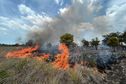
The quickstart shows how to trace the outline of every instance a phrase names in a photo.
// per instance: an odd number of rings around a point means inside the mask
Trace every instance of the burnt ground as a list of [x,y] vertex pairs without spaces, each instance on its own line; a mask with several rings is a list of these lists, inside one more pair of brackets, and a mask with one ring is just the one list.
[[112,70],[110,70],[106,71],[107,77],[106,76],[107,84],[126,84],[126,58],[125,58],[121,60],[119,64],[113,64],[112,66]]

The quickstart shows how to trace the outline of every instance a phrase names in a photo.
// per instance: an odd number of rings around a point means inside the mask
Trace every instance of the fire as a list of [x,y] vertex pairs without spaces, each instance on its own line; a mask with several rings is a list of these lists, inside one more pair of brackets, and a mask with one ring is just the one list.
[[[36,47],[29,47],[14,51],[9,52],[6,54],[6,58],[26,58],[30,57],[41,61],[44,61],[49,58],[50,54],[46,54],[37,52],[37,53],[35,52],[39,49],[39,45],[34,46]],[[69,66],[68,60],[69,56],[69,50],[65,44],[60,44],[58,50],[62,52],[60,53],[55,56],[56,58],[54,62],[51,63],[55,66],[53,67],[55,67],[59,69],[64,69],[64,70],[68,68]]]
[[37,44],[35,47],[32,47],[24,48],[20,50],[9,52],[7,53],[6,57],[9,58],[22,58],[31,57],[32,56],[32,52],[36,51],[39,47]]
[[66,70],[64,69],[67,69],[69,66],[68,60],[69,54],[69,50],[65,44],[60,44],[59,47],[59,51],[60,49],[61,53],[56,55],[56,59],[53,63],[53,65],[57,68]]
[[35,56],[34,58],[40,61],[44,61],[49,58],[50,54],[44,54],[40,56]]

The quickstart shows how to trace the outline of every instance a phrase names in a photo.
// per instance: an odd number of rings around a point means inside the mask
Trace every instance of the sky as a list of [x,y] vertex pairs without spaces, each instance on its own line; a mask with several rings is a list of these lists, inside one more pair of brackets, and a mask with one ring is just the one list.
[[[111,32],[117,32],[117,31],[121,32],[125,30],[126,30],[126,24],[125,26],[126,18],[126,0],[0,0],[0,43],[4,43],[11,44],[19,42],[25,42],[28,38],[31,39],[38,39],[36,35],[36,32],[38,36],[39,34],[39,38],[52,42],[51,41],[55,42],[53,41],[60,38],[58,38],[59,36],[67,32],[73,34],[75,37],[75,41],[78,42],[82,39],[84,38],[88,40],[90,40],[93,38],[98,37],[102,40],[102,35]],[[45,34],[40,34],[43,33]]]

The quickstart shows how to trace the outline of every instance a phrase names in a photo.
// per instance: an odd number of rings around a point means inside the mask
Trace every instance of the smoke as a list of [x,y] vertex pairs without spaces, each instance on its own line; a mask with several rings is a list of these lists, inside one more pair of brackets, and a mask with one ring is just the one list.
[[103,35],[103,32],[108,31],[107,28],[108,24],[107,21],[107,17],[105,16],[99,16],[99,13],[102,8],[101,4],[96,0],[73,0],[71,5],[67,7],[63,8],[60,9],[58,13],[60,14],[56,17],[53,17],[51,21],[47,21],[38,29],[34,31],[28,33],[28,40],[32,40],[39,43],[45,44],[45,42],[56,42],[59,38],[59,37],[65,33],[70,33],[74,35],[77,40],[74,41],[76,41],[83,38],[82,34],[86,33],[87,35],[89,31],[97,35],[101,34],[102,33]]

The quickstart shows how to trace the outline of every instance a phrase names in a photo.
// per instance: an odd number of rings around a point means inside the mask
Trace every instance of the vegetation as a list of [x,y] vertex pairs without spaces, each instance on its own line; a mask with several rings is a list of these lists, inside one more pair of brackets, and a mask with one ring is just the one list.
[[110,47],[114,48],[113,49],[115,53],[116,48],[119,44],[119,39],[116,37],[111,37],[112,38],[109,38],[107,43]]
[[109,38],[114,37],[119,38],[120,37],[120,33],[118,32],[114,33],[110,33],[106,35],[103,35],[104,38],[103,41],[104,44],[107,45],[107,43],[109,39]]
[[5,47],[9,46],[7,47],[11,46],[9,47],[21,46],[26,46],[24,44],[20,44],[16,43],[17,44],[0,44],[0,46],[7,46]]
[[96,51],[98,48],[99,42],[100,42],[97,37],[94,39],[92,39],[91,44],[94,48],[95,46]]
[[126,48],[126,31],[122,33],[118,32],[112,33],[110,33],[106,35],[103,35],[104,38],[103,41],[104,44],[110,46],[114,48],[114,47],[118,46],[122,48],[124,51]]
[[60,42],[63,43],[64,43],[68,46],[72,45],[74,40],[73,35],[68,33],[65,34],[60,37]]
[[[101,73],[97,71],[96,66],[96,60],[94,59],[97,55],[95,50],[83,50],[83,53],[80,54],[79,48],[75,48],[77,49],[77,52],[75,54],[76,56],[74,57],[82,59],[81,60],[79,65],[79,63],[75,63],[75,65],[73,68],[69,68],[66,70],[60,70],[53,67],[51,63],[42,62],[34,59],[29,58],[21,59],[5,59],[4,57],[7,52],[13,50],[11,49],[16,50],[21,48],[25,46],[19,46],[17,47],[16,45],[11,47],[5,46],[6,47],[0,46],[3,48],[0,48],[0,59],[0,84],[102,84],[108,84],[106,80],[108,80],[105,78],[108,78],[116,74],[116,73],[113,73],[113,75],[109,74],[108,77],[104,75],[104,73],[101,74]],[[124,45],[120,43],[126,43],[126,32],[122,33],[111,33],[107,35],[105,35],[103,42],[107,45],[113,47],[114,50],[117,46],[121,46]],[[60,41],[61,43],[65,43],[68,46],[72,45],[77,46],[77,44],[72,41],[74,41],[73,37],[74,38],[72,34],[66,33],[60,37]],[[90,44],[97,49],[100,42],[98,38],[95,38],[90,42],[86,40],[83,39],[82,42],[84,47],[88,47]],[[123,67],[120,64],[121,68],[119,70],[119,74],[124,68],[125,70],[125,64],[124,64],[125,62],[126,64],[125,59],[123,63],[122,61]],[[124,51],[123,53],[121,52],[118,53],[122,55],[121,59],[124,58],[126,58],[126,52]],[[48,42],[47,46],[49,49],[52,45],[53,44],[49,43]],[[113,82],[110,84],[117,84],[112,81],[114,78],[115,80],[114,76],[112,80],[109,80]],[[7,50],[8,51],[3,51],[3,50]],[[36,54],[35,51],[34,54]],[[83,64],[87,63],[86,64],[86,65]],[[122,79],[119,80],[122,81]],[[118,73],[117,76],[118,78]],[[119,83],[118,80],[117,82]],[[116,53],[115,51],[114,53]],[[79,56],[78,54],[79,52]],[[119,54],[118,56],[120,56]],[[112,71],[114,72],[114,70]],[[119,78],[121,78],[120,76]],[[124,76],[123,78],[125,78]],[[28,44],[29,46],[29,43]]]
[[89,42],[86,40],[84,39],[81,41],[83,45],[83,47],[89,47]]
[[30,59],[11,59],[5,60],[1,62],[0,63],[0,84],[86,84],[91,83],[89,84],[94,84],[95,81],[98,84],[103,81],[103,77],[102,77],[101,73],[97,72],[97,70],[92,68],[83,67],[83,69],[81,66],[77,65],[73,71],[73,69],[69,69],[65,71],[63,70],[59,70],[52,67],[51,64],[47,63],[49,64],[39,61],[35,60],[28,58]]

